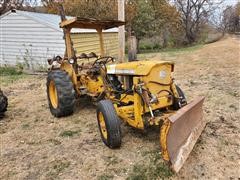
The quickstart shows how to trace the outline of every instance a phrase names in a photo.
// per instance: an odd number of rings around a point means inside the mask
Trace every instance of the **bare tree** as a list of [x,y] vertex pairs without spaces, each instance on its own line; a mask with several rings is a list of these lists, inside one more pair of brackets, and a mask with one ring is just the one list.
[[240,31],[240,2],[235,5],[236,6],[231,6],[227,8],[223,11],[223,21],[224,19],[223,23],[225,23],[226,29],[227,32],[232,33],[239,31],[238,32]]
[[7,8],[8,4],[10,0],[0,0],[0,15],[2,15],[5,11]]
[[185,32],[186,39],[188,43],[192,43],[196,41],[201,30],[201,27],[207,22],[209,17],[212,13],[222,2],[223,1],[205,0],[175,0],[175,2],[176,6],[181,14],[182,25]]
[[240,3],[238,3],[234,6],[228,6],[224,7],[221,9],[219,9],[219,13],[216,13],[214,17],[212,18],[211,22],[216,28],[216,29],[224,35],[226,32],[231,33],[235,32],[240,31]]
[[216,15],[218,17],[214,17],[212,21],[213,25],[215,26],[217,30],[221,32],[224,37],[226,31],[230,24],[230,20],[232,15],[232,12],[233,10],[231,6],[227,6],[223,11]]
[[38,0],[0,0],[0,15],[1,15],[8,11],[12,9],[25,9],[30,10],[28,9],[34,10],[31,7],[35,5],[36,5],[37,1]]

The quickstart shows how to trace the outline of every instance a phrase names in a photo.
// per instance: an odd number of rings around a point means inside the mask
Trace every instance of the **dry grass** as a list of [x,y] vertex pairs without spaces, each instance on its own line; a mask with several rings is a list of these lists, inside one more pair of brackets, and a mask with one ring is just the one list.
[[[141,179],[145,177],[151,179],[169,177],[176,179],[182,178],[189,179],[236,179],[240,177],[239,165],[240,161],[240,126],[239,122],[240,116],[239,108],[240,84],[240,53],[239,40],[235,37],[229,37],[218,42],[194,49],[190,51],[165,52],[158,54],[149,55],[155,59],[172,60],[176,63],[175,70],[176,82],[184,89],[189,101],[196,96],[202,95],[206,97],[204,108],[208,123],[196,146],[179,174],[173,176],[159,156],[159,133],[157,129],[143,134],[122,124],[123,143],[121,148],[116,150],[108,149],[101,141],[96,121],[95,108],[88,100],[81,100],[77,105],[75,115],[65,118],[57,119],[51,116],[47,105],[45,81],[45,76],[29,76],[5,84],[1,87],[9,98],[9,109],[4,120],[0,121],[0,173],[0,179],[127,179]],[[5,81],[3,75],[1,81]]]

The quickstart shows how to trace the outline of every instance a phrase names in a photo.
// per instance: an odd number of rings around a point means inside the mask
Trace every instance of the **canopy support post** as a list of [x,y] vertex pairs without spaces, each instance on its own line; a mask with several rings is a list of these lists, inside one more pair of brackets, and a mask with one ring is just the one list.
[[103,34],[102,29],[97,29],[97,30],[99,36],[100,46],[100,55],[103,57],[105,53],[104,52],[104,45]]

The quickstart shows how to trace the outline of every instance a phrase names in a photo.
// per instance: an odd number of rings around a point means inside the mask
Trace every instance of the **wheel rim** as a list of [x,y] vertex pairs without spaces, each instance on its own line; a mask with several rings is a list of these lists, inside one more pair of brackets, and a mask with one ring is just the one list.
[[105,139],[107,139],[107,132],[106,125],[103,114],[101,113],[103,112],[99,112],[98,119],[99,119],[99,123],[101,131],[102,134]]
[[49,85],[49,96],[51,103],[51,105],[54,106],[52,107],[56,109],[58,106],[58,100],[57,91],[54,81],[51,81]]

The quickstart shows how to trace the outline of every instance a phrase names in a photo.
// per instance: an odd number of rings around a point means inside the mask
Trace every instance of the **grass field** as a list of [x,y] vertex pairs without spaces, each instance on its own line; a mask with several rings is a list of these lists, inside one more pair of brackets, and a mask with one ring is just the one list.
[[204,116],[208,123],[205,129],[179,174],[173,174],[161,158],[159,143],[159,128],[142,133],[122,124],[122,145],[120,149],[114,150],[109,149],[102,143],[97,125],[95,107],[86,99],[82,99],[78,103],[73,116],[57,119],[50,114],[46,96],[46,76],[33,76],[22,74],[2,74],[0,80],[2,89],[9,98],[9,108],[5,118],[0,121],[0,179],[105,179],[198,179],[240,179],[240,126],[239,122],[240,116],[239,104],[240,100],[240,39],[235,36],[231,36],[215,43],[181,49],[173,49],[158,53],[143,54],[139,55],[139,59],[144,60],[152,59],[163,60],[170,60],[175,62],[175,82],[185,91],[188,101],[197,96],[205,96]]

